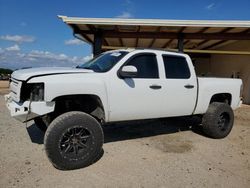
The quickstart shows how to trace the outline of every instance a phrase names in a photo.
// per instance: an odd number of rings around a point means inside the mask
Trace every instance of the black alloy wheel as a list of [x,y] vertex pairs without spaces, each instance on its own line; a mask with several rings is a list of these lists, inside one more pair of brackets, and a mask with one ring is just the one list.
[[90,115],[83,112],[75,111],[71,111],[63,114],[54,119],[49,126],[45,134],[44,141],[45,150],[48,157],[52,164],[57,168],[63,170],[70,170],[85,167],[97,161],[102,152],[102,147],[104,139],[103,132],[102,128],[100,124],[95,118]]
[[84,158],[85,155],[89,155],[88,154],[87,152],[91,145],[93,141],[92,135],[91,135],[90,131],[83,127],[79,126],[75,126],[75,127],[70,128],[65,131],[62,136],[59,145],[61,154],[63,157],[64,158],[68,158],[71,160],[78,160],[80,156],[81,157]]

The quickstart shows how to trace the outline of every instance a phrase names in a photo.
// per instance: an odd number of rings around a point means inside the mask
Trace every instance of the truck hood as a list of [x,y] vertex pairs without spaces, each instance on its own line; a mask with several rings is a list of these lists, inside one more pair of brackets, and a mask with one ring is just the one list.
[[42,68],[35,68],[23,69],[15,71],[12,73],[11,77],[17,80],[21,80],[23,81],[28,79],[32,77],[34,77],[46,75],[64,74],[84,73],[90,73],[94,72],[93,70],[76,68],[64,67],[46,67]]

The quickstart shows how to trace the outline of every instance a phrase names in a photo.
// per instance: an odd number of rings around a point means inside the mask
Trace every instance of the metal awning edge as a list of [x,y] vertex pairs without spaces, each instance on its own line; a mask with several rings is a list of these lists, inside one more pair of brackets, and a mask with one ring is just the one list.
[[59,15],[57,16],[64,22],[68,24],[80,24],[101,25],[129,25],[133,26],[134,25],[139,26],[137,25],[148,26],[165,26],[184,27],[243,27],[250,28],[250,21],[234,20],[171,20],[149,19],[132,19],[110,18],[86,18],[74,17],[70,17]]

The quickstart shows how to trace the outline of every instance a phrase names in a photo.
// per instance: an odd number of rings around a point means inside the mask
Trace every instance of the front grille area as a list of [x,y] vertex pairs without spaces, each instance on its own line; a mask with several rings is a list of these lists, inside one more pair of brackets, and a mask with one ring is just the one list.
[[17,102],[21,101],[20,100],[20,97],[22,82],[17,80],[13,78],[11,78],[10,83],[10,89],[11,93],[10,94],[13,100]]

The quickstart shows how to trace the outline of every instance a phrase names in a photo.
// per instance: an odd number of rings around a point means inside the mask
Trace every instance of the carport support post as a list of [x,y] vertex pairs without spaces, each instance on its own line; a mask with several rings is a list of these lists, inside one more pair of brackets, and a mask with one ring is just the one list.
[[102,47],[103,37],[101,32],[99,31],[95,33],[94,36],[93,51],[93,55],[96,56],[100,54],[101,52],[102,54]]
[[178,51],[182,53],[184,52],[184,39],[182,34],[181,33],[178,37]]

